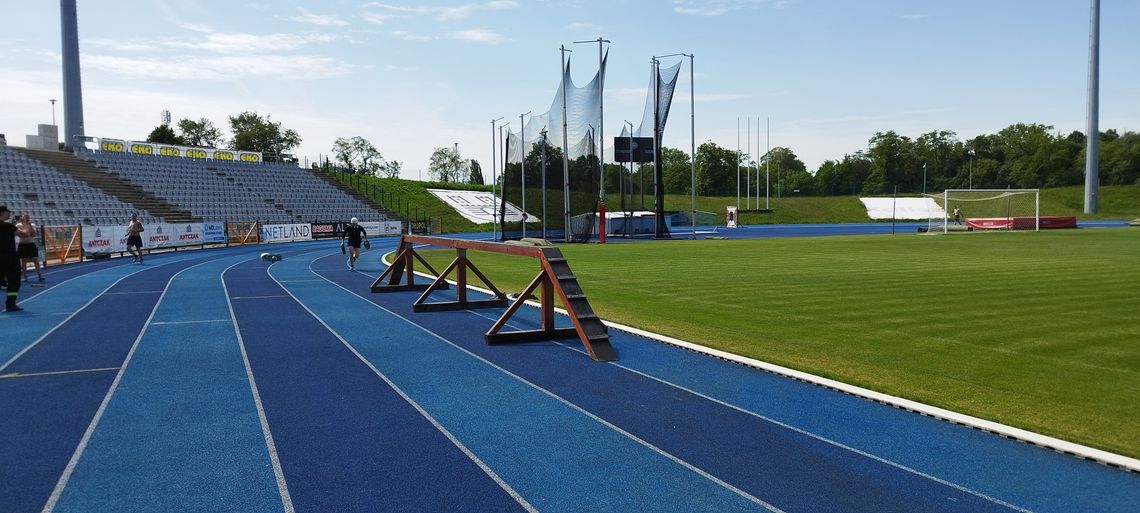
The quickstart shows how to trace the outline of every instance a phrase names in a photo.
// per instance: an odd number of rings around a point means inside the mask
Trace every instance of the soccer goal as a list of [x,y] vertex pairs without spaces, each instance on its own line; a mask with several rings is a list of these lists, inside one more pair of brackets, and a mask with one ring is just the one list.
[[1040,230],[1040,198],[1039,189],[947,189],[940,195],[929,195],[942,208],[929,217],[928,233],[947,233],[951,231],[984,230]]

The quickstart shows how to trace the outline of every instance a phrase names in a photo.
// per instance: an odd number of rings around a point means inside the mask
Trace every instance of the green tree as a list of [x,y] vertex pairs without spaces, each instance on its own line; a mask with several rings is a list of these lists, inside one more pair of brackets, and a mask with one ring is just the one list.
[[387,178],[399,178],[402,167],[402,163],[397,161],[388,161],[380,168],[379,172],[380,176]]
[[469,170],[469,183],[474,184],[483,185],[485,182],[480,166],[477,160],[471,159],[468,166]]
[[212,122],[204,118],[195,121],[190,119],[184,118],[177,123],[179,135],[185,145],[203,147],[218,147],[222,142],[222,132],[214,126]]
[[348,168],[365,175],[374,176],[385,166],[385,161],[376,147],[365,138],[358,136],[350,138],[338,138],[334,143],[332,151],[338,162]]
[[242,151],[251,151],[262,152],[267,161],[285,161],[287,153],[300,144],[301,139],[296,131],[282,127],[281,123],[272,121],[269,115],[263,117],[254,112],[247,111],[235,116],[230,116],[229,120],[233,137],[231,149]]
[[161,124],[154,129],[147,137],[146,142],[176,145],[184,145],[185,143],[174,131],[168,124]]
[[661,147],[661,162],[665,194],[688,194],[691,188],[692,172],[689,155],[681,150],[667,147]]
[[736,151],[720,147],[713,142],[709,141],[700,145],[697,149],[696,165],[697,171],[697,194],[713,196],[731,196],[736,194],[736,167],[739,156]]
[[462,181],[470,175],[465,172],[465,163],[456,148],[437,147],[433,152],[430,158],[429,167],[429,174],[435,181],[449,183],[457,183]]

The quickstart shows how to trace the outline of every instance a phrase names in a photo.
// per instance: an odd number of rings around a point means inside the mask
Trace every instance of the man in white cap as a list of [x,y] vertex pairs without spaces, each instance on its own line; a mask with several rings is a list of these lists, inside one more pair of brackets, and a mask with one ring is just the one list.
[[354,270],[354,264],[359,255],[360,248],[362,244],[367,245],[367,234],[365,230],[359,223],[358,218],[354,217],[350,219],[350,223],[344,230],[342,237],[342,245],[347,241],[349,248],[349,254],[347,262],[350,270]]

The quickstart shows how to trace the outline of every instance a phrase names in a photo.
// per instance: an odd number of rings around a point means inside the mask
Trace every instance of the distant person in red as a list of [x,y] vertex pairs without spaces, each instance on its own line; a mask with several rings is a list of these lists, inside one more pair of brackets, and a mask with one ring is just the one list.
[[15,312],[23,310],[17,304],[17,297],[21,282],[20,259],[17,252],[16,237],[30,237],[31,235],[28,231],[9,222],[11,214],[7,206],[0,204],[0,283],[6,290],[5,312]]
[[355,262],[359,256],[360,247],[363,245],[366,247],[371,246],[368,242],[366,230],[358,224],[359,222],[358,218],[352,217],[342,236],[342,246],[347,239],[347,244],[349,248],[349,254],[347,263],[350,270],[354,270]]
[[141,264],[143,261],[141,232],[145,230],[142,223],[138,221],[137,214],[132,213],[127,229],[127,250],[134,256],[134,262]]

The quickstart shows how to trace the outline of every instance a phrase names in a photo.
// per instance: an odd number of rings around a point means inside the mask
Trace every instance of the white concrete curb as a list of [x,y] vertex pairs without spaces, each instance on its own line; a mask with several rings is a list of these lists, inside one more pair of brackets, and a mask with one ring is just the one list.
[[[1077,457],[1090,460],[1127,471],[1140,473],[1140,460],[1089,447],[1048,436],[886,394],[754,359],[745,357],[697,344],[613,322],[602,320],[607,326],[635,335],[695,352],[834,390],[876,402],[972,428]],[[490,295],[491,291],[469,285],[469,289]],[[538,308],[540,303],[526,300],[527,305]],[[389,266],[388,256],[393,253],[388,253],[382,258],[382,262]],[[434,280],[434,276],[418,272],[415,274]],[[565,309],[555,308],[556,313],[567,315]],[[451,280],[446,280],[454,287],[456,283]]]

